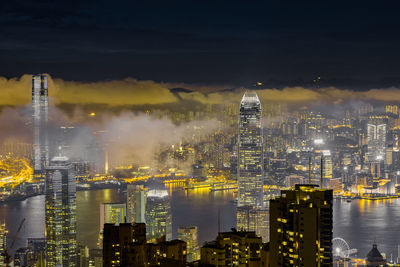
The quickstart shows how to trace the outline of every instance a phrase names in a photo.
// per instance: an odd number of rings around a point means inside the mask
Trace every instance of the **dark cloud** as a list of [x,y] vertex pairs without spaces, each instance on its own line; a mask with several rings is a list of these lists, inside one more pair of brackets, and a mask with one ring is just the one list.
[[400,58],[398,29],[400,25],[396,2],[392,1],[379,2],[317,1],[250,1],[152,1],[148,2],[128,1],[36,1],[20,0],[3,2],[0,11],[0,35],[2,39],[0,46],[0,74],[10,77],[20,76],[25,73],[46,72],[68,80],[93,81],[108,79],[115,80],[127,77],[168,82],[175,81],[191,83],[245,85],[261,80],[271,87],[306,86],[319,74],[323,77],[324,86],[334,86],[364,89],[379,87],[400,86],[400,80],[398,62]]
[[[121,112],[125,110],[145,110],[149,109],[172,110],[184,112],[188,110],[204,109],[205,105],[238,104],[245,90],[256,90],[263,103],[279,103],[288,104],[293,106],[323,104],[333,104],[346,103],[354,101],[362,101],[388,103],[400,103],[400,87],[377,88],[361,91],[354,90],[346,88],[328,87],[315,88],[311,87],[291,86],[280,88],[272,88],[262,85],[251,88],[234,88],[227,86],[216,86],[166,82],[158,82],[150,80],[141,80],[130,78],[119,80],[110,80],[94,82],[86,82],[68,81],[61,79],[54,79],[49,75],[49,93],[51,104],[60,107],[70,115],[77,118],[82,117],[87,119],[88,113],[97,110],[102,111]],[[9,79],[0,76],[0,107],[28,106],[31,101],[31,75],[23,75],[22,77]],[[62,118],[61,114],[54,114],[55,117]]]

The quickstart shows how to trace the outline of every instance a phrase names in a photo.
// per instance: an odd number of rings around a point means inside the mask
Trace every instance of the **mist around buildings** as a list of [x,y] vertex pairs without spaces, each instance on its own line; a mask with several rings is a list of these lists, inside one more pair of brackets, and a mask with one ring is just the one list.
[[[354,203],[390,203],[399,197],[400,157],[400,125],[397,89],[392,88],[362,92],[335,88],[299,88],[265,89],[261,83],[245,88],[210,87],[180,84],[159,84],[149,81],[129,80],[91,84],[54,80],[48,75],[33,76],[33,87],[26,84],[26,77],[6,82],[16,89],[2,107],[0,115],[0,198],[2,205],[44,195],[45,225],[43,238],[27,239],[25,247],[14,247],[19,231],[31,218],[21,218],[19,228],[8,234],[5,222],[0,228],[4,264],[13,262],[14,266],[111,266],[146,266],[174,264],[180,266],[232,266],[315,266],[331,266],[336,263],[342,266],[396,264],[398,255],[380,253],[377,243],[385,243],[385,237],[370,238],[371,252],[359,255],[357,247],[351,247],[343,236],[334,236],[333,207],[337,201],[350,205]],[[207,240],[203,245],[198,242],[201,225],[178,225],[176,234],[172,232],[171,197],[177,191],[193,194],[225,192],[234,196],[236,227],[232,229],[221,229],[220,212],[212,218],[219,225],[214,240]],[[114,188],[126,201],[115,203],[103,203],[98,207],[100,226],[96,235],[97,243],[95,248],[77,242],[77,226],[83,218],[76,214],[76,194],[80,191],[99,190]],[[142,90],[138,100],[127,99],[136,97],[129,90]],[[25,93],[32,89],[32,100],[27,104]],[[122,237],[131,240],[122,248],[123,244]],[[62,233],[55,231],[58,227],[68,229]],[[143,90],[149,88],[148,96]]]

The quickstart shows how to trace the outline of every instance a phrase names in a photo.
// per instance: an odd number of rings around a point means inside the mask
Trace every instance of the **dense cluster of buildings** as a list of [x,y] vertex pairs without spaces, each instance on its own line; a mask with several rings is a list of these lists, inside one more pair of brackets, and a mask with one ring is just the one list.
[[[180,162],[190,162],[192,166],[192,177],[202,179],[208,176],[223,176],[237,184],[236,228],[229,232],[218,232],[216,239],[199,247],[197,226],[179,226],[177,233],[178,239],[172,240],[172,227],[171,208],[168,190],[148,188],[140,184],[128,184],[126,202],[120,203],[103,203],[100,207],[100,223],[98,247],[90,249],[76,242],[76,178],[93,170],[87,160],[77,161],[68,159],[62,152],[69,149],[67,143],[59,146],[59,155],[52,156],[47,132],[48,108],[47,77],[43,75],[33,76],[32,95],[34,142],[32,155],[35,177],[45,180],[45,239],[29,239],[26,247],[18,249],[14,259],[14,266],[83,266],[227,266],[332,266],[333,262],[343,260],[334,258],[332,250],[332,202],[334,193],[355,196],[381,197],[395,195],[400,174],[400,124],[398,106],[386,106],[383,111],[376,110],[370,105],[363,105],[351,110],[339,110],[334,114],[325,114],[321,112],[287,112],[279,105],[268,105],[267,109],[262,109],[262,103],[255,92],[245,92],[238,109],[228,105],[220,116],[221,123],[226,130],[224,134],[219,130],[207,137],[201,137],[192,144],[188,143],[169,148],[163,155],[175,159],[178,168]],[[0,225],[0,263],[11,261],[7,257],[6,230],[4,225]],[[372,264],[385,262],[375,245],[366,258]],[[205,114],[194,112],[187,115],[197,119]],[[103,171],[108,173],[109,163],[106,157]],[[61,131],[67,135],[74,130],[65,128]],[[178,117],[174,120],[187,120],[186,116]],[[206,113],[212,113],[212,107]]]

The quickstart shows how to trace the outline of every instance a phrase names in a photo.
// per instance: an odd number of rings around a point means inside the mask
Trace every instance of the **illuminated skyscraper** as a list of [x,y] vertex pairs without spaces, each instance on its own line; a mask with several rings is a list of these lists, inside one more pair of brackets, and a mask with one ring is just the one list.
[[7,231],[5,223],[1,223],[0,226],[0,267],[7,266],[6,263],[7,244],[7,237],[8,231]]
[[47,76],[43,75],[33,75],[32,78],[32,98],[33,120],[33,158],[34,172],[39,175],[45,171],[46,167],[49,163],[49,147],[47,131],[48,113],[48,95]]
[[261,104],[256,93],[252,92],[246,92],[243,97],[240,104],[238,160],[238,196],[237,219],[237,229],[245,231],[254,231],[259,235],[264,237],[264,242],[268,241],[268,211],[263,208],[263,144],[261,118]]
[[323,169],[324,179],[332,179],[333,177],[333,169],[332,158],[330,150],[324,150],[322,151],[323,157]]
[[257,236],[261,237],[263,242],[265,243],[269,241],[269,210],[261,208],[253,208],[247,206],[243,207],[238,207],[236,212],[237,218],[237,229],[240,231],[244,231],[255,232]]
[[147,195],[146,214],[146,231],[148,236],[148,240],[152,241],[165,235],[167,241],[172,240],[172,227],[171,210],[168,193],[166,190],[150,190]]
[[178,239],[186,242],[187,248],[187,262],[191,262],[196,261],[200,259],[200,252],[198,244],[198,233],[197,226],[191,226],[187,227],[179,227],[178,230]]
[[332,190],[324,189],[317,189],[315,185],[301,185],[297,184],[294,189],[281,191],[281,196],[270,201],[270,266],[332,266],[332,240],[333,234],[332,205],[333,194]]
[[76,179],[73,172],[73,168],[66,157],[59,156],[52,159],[51,163],[46,169],[46,196],[45,219],[46,256],[46,266],[51,267],[55,266],[60,267],[72,267],[76,266],[77,256],[76,225]]
[[146,198],[146,192],[143,186],[141,185],[135,185],[129,184],[127,187],[127,218],[128,222],[133,223],[145,223],[145,218]]
[[383,119],[379,118],[372,117],[369,121],[367,125],[367,158],[368,162],[374,162],[383,160],[385,155],[386,139],[387,125]]
[[101,204],[100,205],[100,231],[101,231],[106,223],[114,224],[118,225],[125,222],[126,216],[126,204],[124,203],[103,203]]
[[240,107],[239,130],[239,134],[238,175],[238,184],[239,188],[238,195],[238,207],[244,206],[261,207],[263,198],[262,185],[263,187],[263,149],[261,117],[261,104],[256,93],[252,92],[246,92],[241,101]]
[[100,218],[99,231],[98,248],[102,248],[103,244],[103,232],[104,224],[114,224],[117,226],[122,223],[126,223],[126,204],[124,203],[103,203],[101,204],[100,205]]

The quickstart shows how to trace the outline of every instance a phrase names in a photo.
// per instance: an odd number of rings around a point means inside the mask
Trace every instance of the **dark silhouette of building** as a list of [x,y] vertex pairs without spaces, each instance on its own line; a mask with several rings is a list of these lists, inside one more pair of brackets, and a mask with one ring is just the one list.
[[129,224],[131,223],[123,223],[118,225],[110,224],[104,224],[103,243],[103,267],[120,266],[146,266],[145,263],[147,262],[145,250],[146,244],[146,225],[143,223]]
[[377,248],[377,244],[373,244],[373,246],[372,248],[367,255],[366,262],[367,267],[375,267],[386,266],[386,261],[381,254]]
[[332,219],[332,201],[333,197],[332,190],[317,189],[315,185],[296,185],[293,190],[281,190],[281,196],[270,201],[270,262],[271,266],[332,266],[332,232],[333,228]]
[[123,223],[118,225],[110,224],[105,224],[104,227],[103,252],[103,267],[126,266],[172,266],[177,267],[182,266],[186,266],[186,243],[179,240],[165,241],[165,236],[158,239],[156,243],[146,243],[146,224],[142,223],[137,223],[133,224],[127,223]]
[[178,240],[165,241],[165,235],[155,243],[151,243],[147,244],[147,248],[148,266],[170,266],[174,267],[181,266],[183,267],[186,266],[187,259],[187,255],[186,242]]
[[261,266],[261,251],[263,246],[261,237],[257,236],[255,232],[239,231],[234,230],[231,232],[225,232],[219,233],[215,241],[207,242],[201,249],[200,266],[217,266],[215,267],[224,266]]

